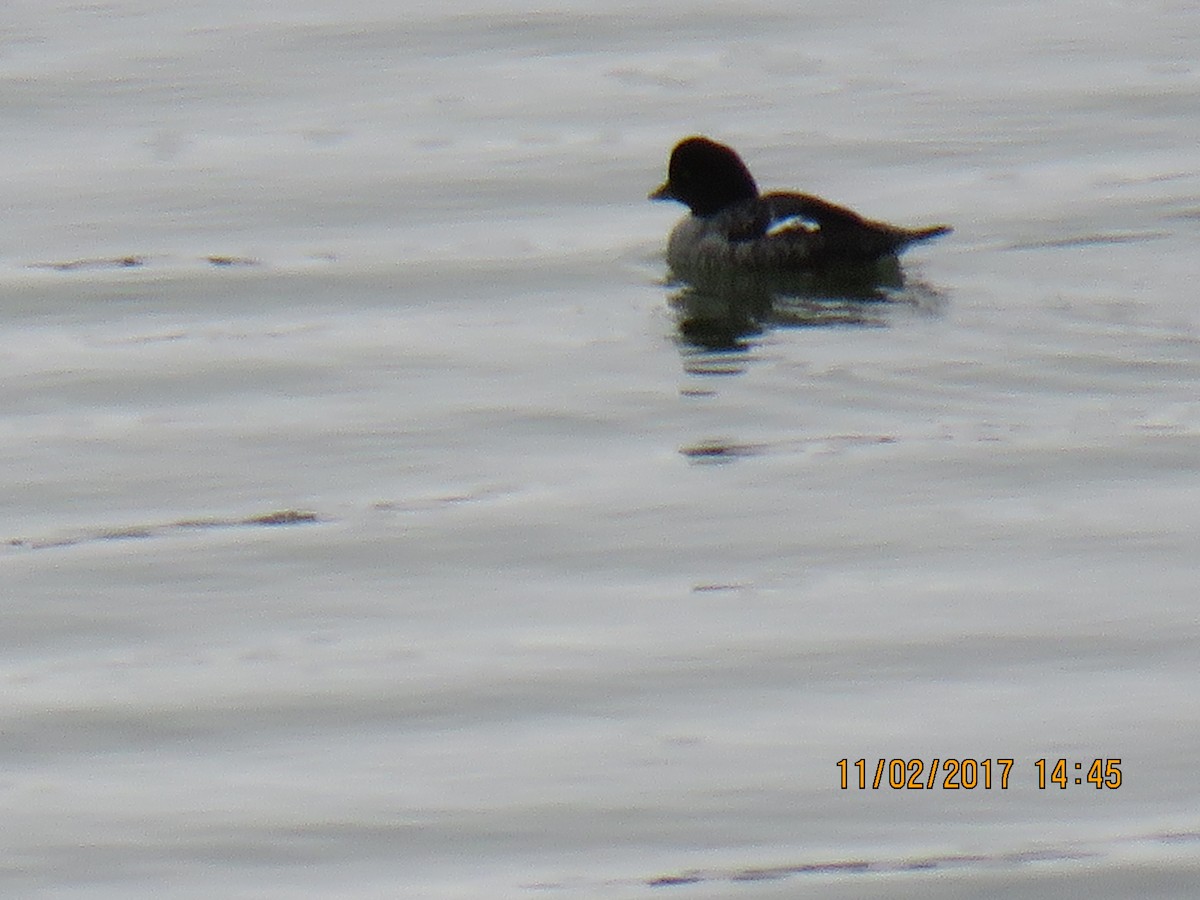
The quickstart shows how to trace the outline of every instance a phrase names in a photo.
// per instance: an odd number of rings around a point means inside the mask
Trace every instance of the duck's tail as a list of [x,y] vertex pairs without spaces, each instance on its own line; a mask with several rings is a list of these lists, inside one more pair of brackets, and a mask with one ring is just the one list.
[[941,225],[912,229],[880,223],[870,223],[871,227],[862,231],[858,236],[859,243],[857,256],[865,260],[874,260],[892,256],[898,256],[910,246],[943,235],[952,231],[951,226]]
[[953,231],[953,227],[946,225],[938,225],[915,229],[906,229],[904,233],[904,238],[902,246],[927,240],[947,234]]

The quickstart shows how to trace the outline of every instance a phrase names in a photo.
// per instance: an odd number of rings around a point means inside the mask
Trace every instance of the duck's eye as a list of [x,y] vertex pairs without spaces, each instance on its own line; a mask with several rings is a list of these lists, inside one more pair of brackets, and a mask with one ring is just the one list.
[[790,232],[801,232],[811,234],[820,230],[820,225],[817,221],[804,216],[796,215],[779,219],[771,223],[766,232],[766,236],[771,237]]

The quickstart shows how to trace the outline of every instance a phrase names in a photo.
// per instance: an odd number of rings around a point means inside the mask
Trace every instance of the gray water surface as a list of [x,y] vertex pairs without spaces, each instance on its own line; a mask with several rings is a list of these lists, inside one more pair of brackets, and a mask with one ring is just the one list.
[[[6,216],[0,224],[0,561],[4,628],[0,630],[0,884],[11,897],[1193,897],[1200,882],[1200,705],[1200,320],[1195,249],[1200,228],[1200,6],[1168,2],[1056,3],[562,4],[547,12],[489,1],[466,5],[118,1],[13,5],[0,27]],[[902,225],[950,222],[957,231],[906,256],[904,288],[881,302],[773,310],[721,346],[696,338],[661,253],[680,208],[646,202],[675,140],[702,132],[738,147],[764,188],[802,189]],[[1008,789],[840,790],[840,760],[1013,759]],[[1038,786],[1036,760],[1122,760],[1120,788]]]

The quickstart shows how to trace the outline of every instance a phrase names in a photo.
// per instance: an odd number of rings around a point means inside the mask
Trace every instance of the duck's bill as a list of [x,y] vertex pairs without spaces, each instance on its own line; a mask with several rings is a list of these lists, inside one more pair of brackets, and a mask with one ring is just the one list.
[[647,199],[656,200],[674,200],[675,198],[670,189],[670,183],[666,182],[649,194]]

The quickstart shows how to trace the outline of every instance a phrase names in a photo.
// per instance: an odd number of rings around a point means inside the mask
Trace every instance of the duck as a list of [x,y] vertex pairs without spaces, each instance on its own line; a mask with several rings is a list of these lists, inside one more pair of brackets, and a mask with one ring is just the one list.
[[673,229],[668,240],[666,259],[673,273],[685,279],[707,276],[770,275],[817,275],[866,269],[882,264],[895,266],[898,255],[910,246],[951,232],[949,225],[906,228],[872,220],[816,196],[792,192],[761,193],[748,168],[735,149],[696,134],[677,142],[670,155],[667,181],[648,195],[651,200],[674,200],[687,206],[690,212]]

